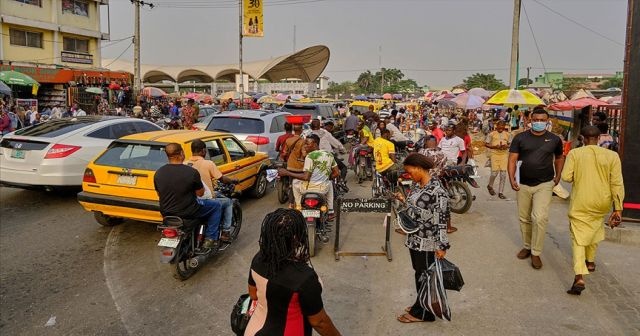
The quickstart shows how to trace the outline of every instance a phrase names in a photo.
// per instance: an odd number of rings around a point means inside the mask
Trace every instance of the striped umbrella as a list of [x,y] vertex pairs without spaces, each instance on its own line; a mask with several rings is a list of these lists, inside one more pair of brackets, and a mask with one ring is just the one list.
[[521,90],[510,89],[506,90],[501,90],[496,93],[486,101],[486,104],[491,105],[511,105],[530,106],[545,105],[543,101],[538,97],[532,93],[526,90]]

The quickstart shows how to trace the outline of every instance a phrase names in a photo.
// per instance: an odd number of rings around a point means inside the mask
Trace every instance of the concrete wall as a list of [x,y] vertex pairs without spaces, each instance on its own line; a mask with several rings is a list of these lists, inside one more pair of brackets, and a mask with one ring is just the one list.
[[98,15],[97,3],[93,1],[87,1],[88,5],[88,16],[77,15],[70,13],[63,13],[62,8],[62,4],[63,0],[57,0],[56,3],[57,3],[56,10],[59,18],[58,22],[60,25],[64,25],[95,31],[100,31],[100,18]]
[[51,22],[52,4],[52,0],[42,0],[42,7],[31,5],[25,4],[12,0],[0,0],[0,13],[4,15],[8,15],[46,22]]

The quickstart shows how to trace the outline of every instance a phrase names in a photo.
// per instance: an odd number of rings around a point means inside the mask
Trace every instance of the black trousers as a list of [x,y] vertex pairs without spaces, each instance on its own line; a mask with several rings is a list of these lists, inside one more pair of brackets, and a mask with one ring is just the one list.
[[421,284],[419,280],[423,270],[425,270],[435,262],[435,253],[433,252],[417,251],[409,248],[412,265],[415,272],[416,300],[410,310],[409,314],[416,318],[427,321],[435,321],[435,316],[427,310],[421,307],[418,298],[418,294]]

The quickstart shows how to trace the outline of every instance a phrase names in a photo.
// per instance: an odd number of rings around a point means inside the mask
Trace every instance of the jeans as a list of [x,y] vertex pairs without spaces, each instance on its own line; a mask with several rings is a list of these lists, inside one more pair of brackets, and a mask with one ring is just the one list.
[[207,225],[205,233],[205,238],[209,239],[218,240],[219,236],[219,230],[221,215],[221,204],[219,201],[212,199],[204,199],[199,201],[200,205],[199,209],[195,215],[196,218],[205,219],[207,220]]
[[215,200],[221,203],[221,205],[223,216],[223,231],[229,231],[231,227],[232,223],[233,215],[233,200],[220,194],[221,193],[216,193],[216,197]]

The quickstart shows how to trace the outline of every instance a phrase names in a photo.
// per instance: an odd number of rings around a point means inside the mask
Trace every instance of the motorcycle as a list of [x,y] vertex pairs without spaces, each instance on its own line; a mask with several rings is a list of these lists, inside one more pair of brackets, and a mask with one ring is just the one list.
[[[291,177],[287,176],[278,176],[276,182],[276,188],[278,200],[281,205],[289,201],[293,202],[292,187],[291,181],[292,181]],[[271,169],[286,168],[286,162],[278,161],[273,164]]]
[[329,238],[328,233],[330,230],[328,226],[328,207],[325,195],[317,192],[309,191],[302,195],[301,213],[304,218],[307,225],[308,240],[309,246],[309,254],[311,257],[315,256],[316,249],[317,247],[316,242],[329,243]]
[[475,180],[470,176],[474,175],[474,168],[470,165],[462,165],[460,166],[451,166],[444,169],[440,179],[442,182],[449,195],[450,211],[456,213],[461,214],[467,212],[470,208],[474,199],[474,198],[467,184],[468,184],[475,188],[479,188],[479,186]]
[[361,183],[365,180],[372,177],[373,152],[373,148],[363,143],[357,150],[355,154],[356,158],[354,168],[356,175],[358,179],[358,183]]
[[[161,236],[160,240],[157,244],[160,250],[160,259],[161,263],[170,264],[175,265],[174,273],[174,277],[181,280],[186,280],[192,276],[204,263],[212,257],[226,250],[236,239],[239,233],[242,222],[242,209],[234,191],[235,185],[223,184],[219,182],[219,186],[218,191],[233,200],[233,216],[230,235],[230,240],[227,242],[222,242],[218,249],[211,249],[203,250],[202,245],[204,242],[204,234],[207,224],[205,219],[188,219],[175,216],[165,216],[162,223],[156,227],[161,231]],[[221,218],[220,227],[225,219]]]
[[346,130],[345,133],[345,144],[351,145],[350,146],[351,148],[355,147],[359,143],[358,134],[355,130]]

